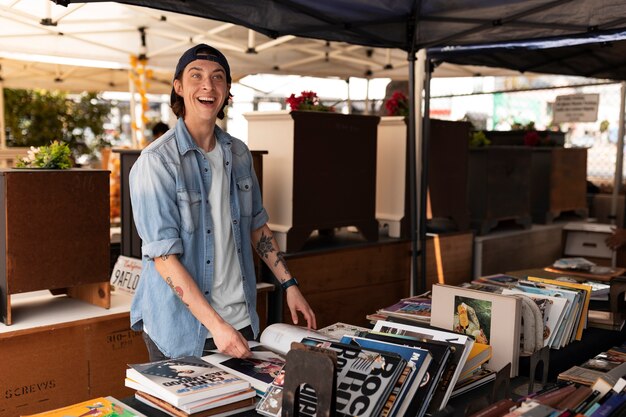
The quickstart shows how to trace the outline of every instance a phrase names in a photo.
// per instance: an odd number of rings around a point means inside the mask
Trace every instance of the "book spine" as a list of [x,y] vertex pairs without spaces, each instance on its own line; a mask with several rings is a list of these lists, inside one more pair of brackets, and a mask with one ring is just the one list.
[[587,386],[579,386],[572,394],[557,404],[556,408],[561,409],[573,409],[583,402],[588,396],[592,394],[592,389]]
[[569,385],[563,388],[535,397],[534,400],[540,403],[551,407],[555,407],[558,403],[568,396],[572,394],[576,389],[576,387],[572,385]]
[[476,413],[471,415],[470,417],[493,417],[500,416],[508,412],[514,407],[518,404],[509,399],[503,399],[483,409]]
[[613,395],[606,401],[601,405],[598,408],[590,417],[607,417],[609,416],[626,401],[626,395],[623,393]]

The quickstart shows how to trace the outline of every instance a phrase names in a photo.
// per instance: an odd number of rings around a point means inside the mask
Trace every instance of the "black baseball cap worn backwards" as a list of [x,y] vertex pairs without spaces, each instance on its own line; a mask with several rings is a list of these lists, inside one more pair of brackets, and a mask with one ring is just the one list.
[[[179,58],[174,75],[174,80],[180,77],[180,76],[187,65],[195,60],[202,59],[218,63],[223,67],[226,74],[227,83],[231,84],[232,80],[230,72],[230,68],[226,57],[217,49],[206,44],[199,44],[184,52],[182,56]],[[171,96],[171,103],[175,102],[176,94],[173,87],[172,89]]]

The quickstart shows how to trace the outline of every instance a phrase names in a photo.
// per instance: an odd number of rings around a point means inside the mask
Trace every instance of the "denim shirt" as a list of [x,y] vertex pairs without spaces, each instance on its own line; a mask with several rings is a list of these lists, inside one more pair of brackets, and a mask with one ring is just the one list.
[[[210,299],[214,269],[214,242],[208,195],[211,183],[211,170],[203,150],[197,146],[180,117],[176,126],[145,148],[131,169],[129,180],[131,200],[135,224],[142,241],[142,274],[132,303],[130,316],[132,330],[145,330],[162,353],[170,357],[189,355],[201,356],[208,331],[193,315],[157,271],[153,259],[165,255],[177,254],[181,262],[193,278],[206,299]],[[242,279],[247,307],[255,337],[259,331],[259,321],[256,311],[256,283],[252,252],[251,232],[266,224],[268,216],[263,206],[257,179],[253,168],[251,154],[244,143],[216,127],[217,146],[221,145],[223,150],[225,174],[229,181],[231,218],[220,220],[231,222]]]

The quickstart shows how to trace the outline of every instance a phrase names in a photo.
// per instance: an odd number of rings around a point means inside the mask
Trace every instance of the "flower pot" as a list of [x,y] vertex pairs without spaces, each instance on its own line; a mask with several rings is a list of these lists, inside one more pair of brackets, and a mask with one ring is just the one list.
[[76,169],[64,170],[22,169],[0,170],[1,187],[0,204],[3,219],[0,223],[0,238],[2,242],[0,284],[3,322],[8,325],[12,323],[11,310],[11,295],[21,293],[46,289],[65,292],[72,296],[106,308],[110,306],[109,276],[110,260],[109,171]]
[[263,149],[268,151],[263,168],[264,184],[263,201],[270,218],[269,225],[283,250],[287,252],[300,250],[313,231],[348,226],[355,226],[368,241],[376,241],[378,237],[378,227],[375,216],[377,126],[380,118],[376,116],[346,115],[334,113],[296,111],[292,112],[283,111],[279,112],[256,112],[245,114],[248,123],[248,141],[251,149]]

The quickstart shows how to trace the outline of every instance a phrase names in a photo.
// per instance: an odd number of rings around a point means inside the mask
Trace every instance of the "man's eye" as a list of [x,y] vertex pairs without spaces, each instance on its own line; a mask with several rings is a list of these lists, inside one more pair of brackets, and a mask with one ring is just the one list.
[[223,79],[223,75],[221,74],[215,74],[214,76],[213,74],[213,79],[217,80],[221,80]]
[[190,77],[195,78],[200,78],[200,74],[196,73],[194,73],[190,75],[192,76]]

